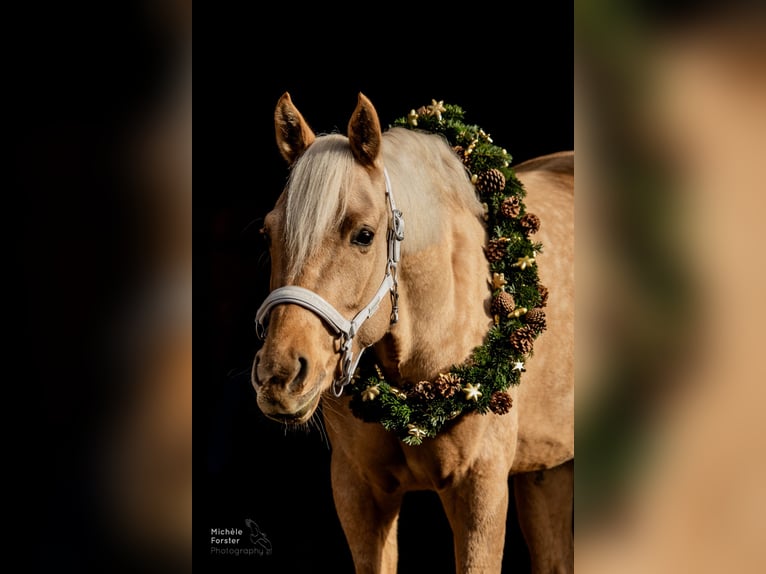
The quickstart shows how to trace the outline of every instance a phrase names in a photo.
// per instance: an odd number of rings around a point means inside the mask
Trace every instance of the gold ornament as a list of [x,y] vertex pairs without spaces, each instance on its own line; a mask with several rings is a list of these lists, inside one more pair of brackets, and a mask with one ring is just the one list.
[[526,370],[523,362],[521,361],[516,361],[513,366],[512,370],[523,372]]
[[364,390],[361,395],[363,401],[369,401],[373,400],[379,396],[381,391],[378,384],[373,386],[369,387]]
[[446,112],[446,108],[444,106],[444,101],[442,100],[438,102],[436,100],[432,99],[431,105],[427,106],[428,114],[435,116],[438,121],[442,121],[442,112]]
[[532,265],[535,261],[534,257],[526,256],[520,258],[510,266],[514,267],[518,267],[522,270],[525,270],[527,267]]
[[479,384],[474,385],[468,382],[462,389],[466,396],[466,400],[470,400],[477,401],[483,395],[479,390],[481,385]]
[[527,313],[528,309],[525,307],[518,307],[508,314],[507,318],[518,318]]
[[408,429],[408,433],[409,435],[419,439],[426,437],[426,431],[411,423],[407,425]]
[[418,120],[419,115],[413,108],[409,113],[407,117],[407,121],[412,127],[416,127],[418,124],[417,120]]
[[498,273],[494,272],[492,282],[493,290],[502,289],[507,283],[505,278],[504,273]]
[[483,204],[482,202],[483,212],[483,219],[486,223],[489,219],[489,208],[488,203],[484,202]]
[[391,387],[390,390],[391,394],[400,399],[403,400],[407,399],[407,394],[404,392],[394,387]]
[[476,184],[478,179],[478,175],[476,174],[472,174],[471,177],[471,181],[474,185]]

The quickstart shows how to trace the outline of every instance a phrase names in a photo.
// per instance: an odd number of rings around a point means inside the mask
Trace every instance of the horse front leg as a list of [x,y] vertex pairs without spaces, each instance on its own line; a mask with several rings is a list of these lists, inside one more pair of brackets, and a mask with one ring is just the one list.
[[508,488],[507,473],[505,469],[479,468],[471,472],[457,484],[438,492],[453,532],[457,573],[462,574],[479,573],[488,574],[501,572],[508,504]]
[[355,472],[351,462],[339,453],[333,452],[331,465],[333,497],[340,521],[350,548],[357,574],[395,574],[397,569],[398,552],[397,543],[397,523],[402,500],[402,494],[389,494],[371,485]]

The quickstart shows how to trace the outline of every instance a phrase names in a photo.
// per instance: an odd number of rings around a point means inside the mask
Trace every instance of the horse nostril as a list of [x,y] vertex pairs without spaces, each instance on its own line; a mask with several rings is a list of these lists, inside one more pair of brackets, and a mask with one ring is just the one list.
[[306,377],[308,372],[308,361],[302,356],[298,358],[299,368],[297,374],[289,384],[292,390],[298,391],[304,386]]
[[258,368],[260,361],[260,350],[256,355],[254,360],[253,365],[251,372],[251,383],[255,389],[261,386],[261,382],[259,381],[258,372]]
[[280,388],[285,388],[292,392],[299,392],[303,389],[308,373],[308,360],[302,356],[298,357],[296,367],[291,373],[286,370],[277,369],[273,371],[267,368],[261,361],[260,351],[255,356],[251,373],[251,383],[257,392],[267,383],[269,387]]

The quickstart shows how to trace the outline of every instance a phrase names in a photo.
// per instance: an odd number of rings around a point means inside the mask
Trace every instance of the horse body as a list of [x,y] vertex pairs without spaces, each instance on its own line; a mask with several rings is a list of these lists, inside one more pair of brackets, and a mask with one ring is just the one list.
[[[573,350],[572,154],[560,154],[517,167],[517,174],[528,190],[527,206],[544,221],[539,236],[547,250],[538,259],[540,278],[551,290],[547,309],[549,330],[541,335],[520,386],[509,390],[515,404],[508,415],[468,414],[420,446],[410,447],[379,425],[361,422],[351,414],[347,397],[336,398],[328,391],[337,358],[332,335],[318,317],[294,305],[282,305],[271,317],[269,335],[254,364],[253,379],[262,411],[280,421],[300,423],[310,417],[322,395],[324,418],[332,446],[332,479],[334,499],[358,572],[396,572],[396,523],[404,493],[415,490],[434,490],[439,494],[454,534],[458,572],[500,572],[511,473],[552,469],[573,458],[572,354]],[[336,142],[354,159],[341,186],[348,194],[343,204],[324,208],[344,212],[331,224],[339,230],[304,252],[302,265],[291,265],[291,253],[272,246],[272,286],[287,283],[311,288],[342,312],[354,314],[376,288],[385,259],[382,245],[367,244],[361,229],[382,237],[388,222],[380,192],[382,166],[386,168],[409,227],[399,271],[399,322],[387,325],[390,302],[360,331],[360,345],[372,345],[390,382],[430,380],[463,360],[482,342],[490,325],[489,266],[482,250],[486,240],[481,207],[458,159],[440,138],[399,129],[381,133],[373,106],[362,96],[350,123],[348,140]],[[545,474],[521,475],[515,486],[521,523],[536,572],[571,570],[571,463]],[[322,145],[285,95],[277,106],[277,139],[281,152],[295,166],[287,194],[300,179],[296,166],[319,162]],[[266,221],[271,236],[290,234],[288,200],[282,197]],[[347,267],[339,259],[344,252],[351,260]],[[349,279],[360,288],[348,290]]]

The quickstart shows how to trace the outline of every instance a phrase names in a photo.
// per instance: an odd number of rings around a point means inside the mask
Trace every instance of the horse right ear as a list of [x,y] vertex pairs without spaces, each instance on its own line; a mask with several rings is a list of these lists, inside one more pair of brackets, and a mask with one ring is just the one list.
[[285,92],[280,98],[275,109],[275,127],[277,143],[280,153],[291,166],[311,144],[315,139],[315,135],[291,100],[289,93]]

